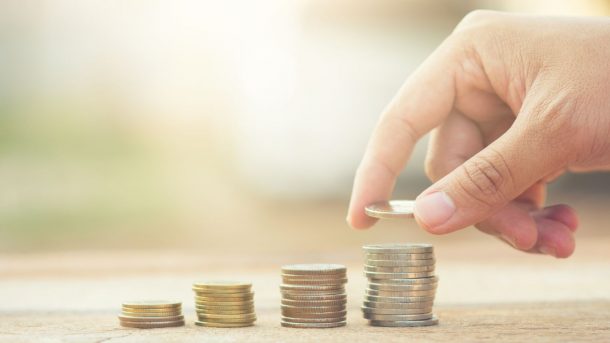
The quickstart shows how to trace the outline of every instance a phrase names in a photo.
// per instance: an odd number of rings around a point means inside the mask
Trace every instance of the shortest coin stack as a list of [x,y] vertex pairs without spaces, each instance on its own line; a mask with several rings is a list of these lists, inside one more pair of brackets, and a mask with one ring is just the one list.
[[183,326],[185,324],[182,312],[181,302],[161,300],[151,300],[149,301],[131,301],[122,303],[122,311],[119,316],[120,324],[125,327],[146,329]]
[[295,264],[282,267],[282,284],[280,288],[282,295],[281,305],[282,313],[281,325],[285,327],[302,328],[328,328],[346,326],[346,299],[345,286],[347,282],[345,266],[336,264]]
[[196,312],[199,319],[194,323],[199,326],[229,328],[253,326],[256,319],[253,298],[254,294],[251,289],[251,283],[247,283],[232,281],[208,281],[194,283],[193,288],[195,294]]

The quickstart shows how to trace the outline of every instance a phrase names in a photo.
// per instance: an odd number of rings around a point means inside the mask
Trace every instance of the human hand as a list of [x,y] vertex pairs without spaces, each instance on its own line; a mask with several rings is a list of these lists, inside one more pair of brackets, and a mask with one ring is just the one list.
[[575,247],[573,234],[579,224],[575,211],[566,205],[544,207],[546,184],[567,170],[577,172],[610,169],[610,18],[541,17],[476,10],[464,18],[454,31],[408,79],[385,110],[371,138],[355,178],[347,220],[353,228],[368,228],[376,221],[364,215],[364,207],[369,204],[390,199],[397,177],[407,162],[415,144],[423,135],[432,130],[426,162],[426,174],[435,183],[416,198],[415,217],[419,225],[431,233],[446,234],[474,224],[479,230],[497,236],[519,250],[543,253],[558,257],[570,257]]

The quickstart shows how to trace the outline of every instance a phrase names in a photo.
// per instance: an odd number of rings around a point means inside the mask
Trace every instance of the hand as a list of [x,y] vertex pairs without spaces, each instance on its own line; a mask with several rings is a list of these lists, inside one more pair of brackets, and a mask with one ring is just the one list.
[[479,230],[499,237],[517,249],[563,257],[571,256],[575,245],[573,235],[579,223],[575,211],[566,205],[544,207],[546,183],[567,171],[610,170],[610,18],[558,18],[476,11],[466,16],[453,32],[409,78],[385,110],[372,136],[356,175],[347,221],[354,228],[368,228],[376,221],[366,216],[363,209],[368,204],[389,199],[398,176],[408,159],[416,142],[425,134],[432,130],[426,163],[426,174],[435,183],[416,198],[415,216],[418,224],[433,234],[446,234],[474,224]]

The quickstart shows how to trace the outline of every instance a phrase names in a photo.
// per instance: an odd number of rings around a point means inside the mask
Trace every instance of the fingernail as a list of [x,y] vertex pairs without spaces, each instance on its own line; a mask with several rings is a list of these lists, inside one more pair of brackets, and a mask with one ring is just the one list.
[[539,251],[544,254],[549,255],[551,256],[556,257],[556,252],[554,248],[549,246],[544,246],[544,245],[539,247]]
[[450,197],[445,192],[435,192],[416,199],[415,210],[415,214],[420,221],[425,225],[427,229],[432,229],[432,230],[448,221],[456,211],[456,207]]

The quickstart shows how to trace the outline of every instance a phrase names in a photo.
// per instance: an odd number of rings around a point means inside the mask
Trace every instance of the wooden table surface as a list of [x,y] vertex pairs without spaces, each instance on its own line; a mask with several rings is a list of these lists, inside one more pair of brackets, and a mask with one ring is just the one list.
[[[482,341],[505,342],[539,341],[560,342],[588,341],[597,342],[610,341],[610,241],[606,238],[591,237],[579,241],[578,253],[570,259],[562,260],[519,253],[485,241],[456,244],[450,241],[436,245],[437,269],[440,280],[435,309],[441,325],[425,328],[377,328],[368,326],[359,310],[366,282],[363,275],[359,247],[329,254],[251,255],[165,251],[85,252],[4,255],[0,257],[0,341],[7,342],[251,342],[285,341],[290,342],[335,341],[339,342],[404,341]],[[341,262],[348,266],[348,327],[332,329],[293,329],[279,327],[279,267],[286,262]],[[255,303],[259,319],[254,327],[235,329],[200,328],[193,324],[194,314],[190,285],[195,279],[250,279],[256,292]],[[145,330],[121,328],[116,317],[123,299],[175,298],[183,300],[187,326],[180,328]]]

